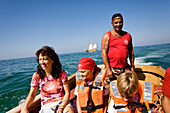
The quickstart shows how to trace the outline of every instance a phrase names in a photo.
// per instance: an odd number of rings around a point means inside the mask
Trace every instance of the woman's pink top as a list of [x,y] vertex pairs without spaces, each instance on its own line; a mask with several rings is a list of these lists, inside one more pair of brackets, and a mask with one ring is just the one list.
[[32,79],[31,83],[31,87],[39,87],[39,90],[41,94],[41,105],[45,105],[47,103],[56,101],[61,100],[64,96],[64,90],[63,85],[69,82],[68,81],[68,80],[66,72],[63,69],[62,72],[62,76],[57,79],[49,78],[48,79],[45,75],[44,79],[40,79],[38,74],[37,73],[37,72],[34,73]]

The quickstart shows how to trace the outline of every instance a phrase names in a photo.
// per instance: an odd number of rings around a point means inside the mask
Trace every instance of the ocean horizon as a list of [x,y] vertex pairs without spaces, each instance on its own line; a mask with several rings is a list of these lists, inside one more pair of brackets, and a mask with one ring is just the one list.
[[[148,45],[143,45],[135,46],[132,48],[145,47],[150,46],[154,46],[163,45],[170,44],[170,43],[163,43],[159,44],[152,44],[154,45],[150,44],[149,45],[147,44]],[[0,59],[0,61],[7,60],[21,59],[27,58],[31,58],[36,57],[35,55],[33,56],[19,57],[14,58],[16,57],[12,58],[2,59]],[[59,55],[71,54],[78,53],[83,53],[86,51],[77,51],[79,52],[75,52],[61,53],[56,53]],[[98,50],[96,51],[102,51],[100,50],[102,49]],[[54,49],[58,50],[55,48],[54,48]],[[84,48],[84,50],[85,50],[85,49]],[[35,53],[34,52],[34,54],[35,54]]]
[[[36,61],[36,57],[28,57],[24,58],[18,58],[12,59],[0,60],[0,84],[1,82],[0,91],[0,113],[2,112],[3,113],[17,106],[26,99],[27,96],[29,92],[31,79],[34,72],[36,72],[37,63]],[[164,69],[166,70],[170,65],[170,43],[165,43],[167,44],[148,45],[144,46],[138,46],[134,47],[135,57],[135,64],[142,65],[147,65],[160,66]],[[98,50],[98,51],[90,53],[86,52],[69,53],[63,54],[59,54],[59,58],[62,65],[62,68],[66,71],[67,75],[68,76],[69,76],[76,72],[78,68],[77,65],[78,65],[78,61],[83,57],[88,57],[93,58],[97,65],[98,64],[103,64],[103,62],[101,54],[101,50]]]

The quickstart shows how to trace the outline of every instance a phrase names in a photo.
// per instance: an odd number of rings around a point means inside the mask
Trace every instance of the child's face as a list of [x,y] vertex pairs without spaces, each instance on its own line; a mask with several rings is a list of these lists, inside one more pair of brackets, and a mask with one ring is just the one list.
[[128,95],[122,94],[121,93],[121,97],[122,97],[124,101],[129,102],[131,102],[135,97],[136,92],[132,94],[127,96]]
[[82,69],[78,69],[79,73],[83,80],[87,79],[85,80],[89,81],[93,81],[93,71],[95,70]]

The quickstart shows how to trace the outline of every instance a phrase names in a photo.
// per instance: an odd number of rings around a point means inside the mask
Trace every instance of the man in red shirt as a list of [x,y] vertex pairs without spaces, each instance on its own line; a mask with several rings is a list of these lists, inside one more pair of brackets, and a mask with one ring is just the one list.
[[166,72],[165,74],[163,83],[162,90],[164,94],[162,100],[162,107],[165,113],[169,113],[170,111],[170,67],[169,67]]
[[[104,34],[103,38],[102,39],[101,45],[102,49],[102,55],[103,61],[105,65],[107,72],[107,76],[111,79],[113,79],[116,75],[116,77],[123,72],[128,69],[130,69],[133,73],[134,71],[134,54],[132,42],[132,38],[130,34],[122,30],[123,26],[123,18],[121,14],[119,13],[117,13],[112,16],[112,20],[111,24],[112,24],[113,28],[112,30]],[[130,67],[129,64],[127,62],[127,60],[128,56],[131,64],[130,63]]]

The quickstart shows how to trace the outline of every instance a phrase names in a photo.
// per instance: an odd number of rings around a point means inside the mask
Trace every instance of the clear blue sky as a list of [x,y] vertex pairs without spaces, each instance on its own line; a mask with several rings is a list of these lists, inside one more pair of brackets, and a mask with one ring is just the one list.
[[17,58],[30,57],[35,56],[35,52],[43,46],[46,45],[54,47],[57,53],[61,54],[63,53],[82,52],[87,48],[88,42],[96,42],[101,50],[101,40],[104,33],[112,29],[111,22],[111,18],[113,14],[119,12],[123,14],[124,20],[124,25],[123,29],[131,34],[133,38],[133,45],[137,46],[159,44],[166,43],[170,43],[170,0],[115,0],[0,0],[0,46],[1,50],[0,55],[0,59],[6,59]]

